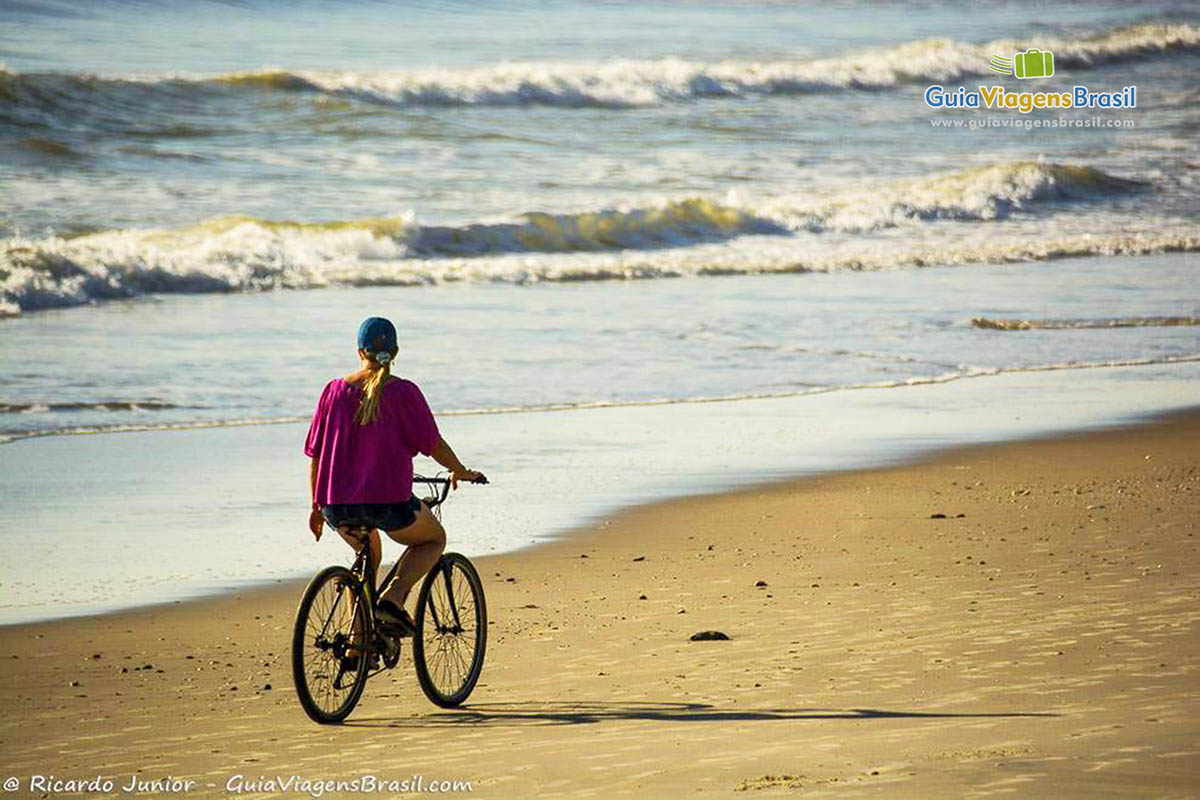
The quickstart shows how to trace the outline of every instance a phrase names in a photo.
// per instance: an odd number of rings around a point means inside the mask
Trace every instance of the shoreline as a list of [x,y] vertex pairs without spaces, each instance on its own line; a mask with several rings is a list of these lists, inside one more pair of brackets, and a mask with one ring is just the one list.
[[[0,691],[12,713],[0,725],[10,774],[175,776],[198,780],[197,796],[223,796],[224,781],[234,774],[342,778],[354,774],[344,748],[367,748],[372,774],[473,780],[477,796],[761,796],[802,788],[814,796],[955,796],[1035,790],[1037,794],[1184,797],[1195,784],[1198,625],[1196,524],[1200,516],[1199,409],[1133,425],[1015,442],[955,447],[909,464],[829,474],[641,505],[532,548],[474,559],[484,577],[493,624],[482,683],[462,710],[440,711],[419,695],[406,654],[399,669],[374,679],[345,727],[319,728],[303,717],[289,682],[288,641],[300,581],[156,608],[0,628],[0,658],[22,677]],[[729,631],[730,642],[690,643],[688,633],[709,628]]]
[[[788,391],[637,400],[599,401],[522,406],[504,406],[443,410],[434,412],[436,417],[473,417],[621,409],[637,409],[669,406],[731,403],[744,401],[797,399],[835,393],[939,385],[997,376],[1082,370],[1167,366],[1200,362],[1200,353],[1159,358],[1135,358],[1094,362],[1050,364],[1026,367],[991,368],[958,374],[912,378],[900,381],[837,385]],[[283,416],[276,418],[216,420],[158,424],[136,424],[64,429],[33,430],[26,432],[0,431],[0,447],[18,442],[60,437],[97,436],[111,434],[150,433],[300,424],[310,421],[307,416]]]
[[[1077,429],[1098,429],[1193,405],[1200,365],[1188,363],[1053,373],[1001,374],[979,380],[879,389],[733,402],[593,409],[584,418],[570,410],[518,416],[499,426],[488,416],[447,416],[442,423],[448,439],[466,447],[474,463],[504,467],[489,487],[458,492],[446,513],[453,546],[471,556],[516,551],[637,506],[675,497],[692,497],[782,480],[918,461],[949,447],[1025,439]],[[11,564],[55,564],[57,574],[11,570],[5,575],[5,624],[165,604],[313,574],[321,565],[344,557],[340,544],[300,535],[294,513],[299,426],[257,426],[102,437],[49,438],[8,444],[0,461],[0,492],[13,499],[0,512],[0,527],[15,533],[0,539],[0,558]],[[54,531],[53,536],[17,537],[21,530]],[[48,611],[46,597],[58,598]]]
[[[805,482],[853,474],[868,474],[883,470],[928,466],[958,454],[969,455],[975,451],[1018,444],[1086,438],[1099,432],[1133,430],[1186,418],[1200,413],[1200,404],[1186,408],[1150,411],[1110,423],[1086,428],[1036,433],[1029,436],[977,443],[948,445],[932,451],[917,452],[875,465],[832,468],[803,474],[769,478],[742,486],[732,486],[699,493],[656,498],[615,508],[552,531],[545,537],[500,553],[478,556],[474,559],[520,554],[596,532],[596,516],[619,517],[644,509],[689,502],[705,498],[736,497],[741,495],[768,492]],[[159,612],[178,606],[238,597],[270,596],[277,592],[301,591],[311,577],[311,572],[265,579],[247,585],[216,588],[181,597],[109,610],[84,611],[66,616],[11,622],[0,622],[0,633],[13,628]],[[454,551],[452,530],[446,552]]]

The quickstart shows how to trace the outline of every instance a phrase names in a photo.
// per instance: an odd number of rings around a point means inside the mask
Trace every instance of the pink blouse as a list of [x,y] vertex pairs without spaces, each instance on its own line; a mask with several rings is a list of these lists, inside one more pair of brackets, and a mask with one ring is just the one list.
[[339,377],[326,385],[318,403],[305,443],[304,453],[317,461],[315,501],[320,505],[369,503],[378,504],[405,502],[412,496],[413,457],[418,453],[429,456],[440,440],[438,428],[426,401],[417,385],[408,380],[394,379],[384,385],[376,419],[368,425],[361,425],[354,419],[363,391]]

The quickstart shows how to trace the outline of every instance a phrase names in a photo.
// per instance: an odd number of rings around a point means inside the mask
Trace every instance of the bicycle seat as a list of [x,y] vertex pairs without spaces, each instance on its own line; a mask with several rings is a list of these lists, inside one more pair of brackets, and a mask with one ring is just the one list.
[[333,528],[340,533],[356,537],[366,537],[375,526],[365,522],[358,521],[342,522]]

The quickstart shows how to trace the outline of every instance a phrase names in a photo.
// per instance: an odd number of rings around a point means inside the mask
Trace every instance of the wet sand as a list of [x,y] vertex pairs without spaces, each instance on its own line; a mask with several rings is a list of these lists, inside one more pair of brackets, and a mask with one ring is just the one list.
[[[544,546],[476,560],[485,581],[492,621],[487,663],[478,689],[460,711],[438,710],[419,692],[407,652],[398,669],[374,679],[346,726],[317,727],[301,712],[292,689],[288,651],[293,612],[303,586],[294,584],[132,612],[0,629],[2,772],[22,781],[14,796],[29,796],[30,775],[74,780],[108,776],[117,787],[168,776],[195,781],[190,797],[229,797],[230,780],[379,778],[472,781],[471,796],[490,797],[967,797],[1190,797],[1200,795],[1200,542],[1200,412],[1129,429],[952,451],[917,465],[856,472],[632,509]],[[729,641],[688,641],[701,630],[721,630]],[[250,788],[238,797],[282,796]]]

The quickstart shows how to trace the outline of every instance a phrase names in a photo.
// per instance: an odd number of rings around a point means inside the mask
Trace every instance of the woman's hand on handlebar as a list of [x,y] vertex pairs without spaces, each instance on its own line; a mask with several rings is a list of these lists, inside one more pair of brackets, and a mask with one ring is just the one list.
[[469,469],[464,466],[445,439],[439,437],[439,441],[430,453],[433,459],[442,466],[450,471],[450,489],[456,489],[459,481],[478,483],[487,483],[487,478],[478,471]]
[[451,489],[456,490],[459,481],[482,484],[489,482],[483,473],[475,470],[465,468],[451,471],[450,476],[450,481]]

